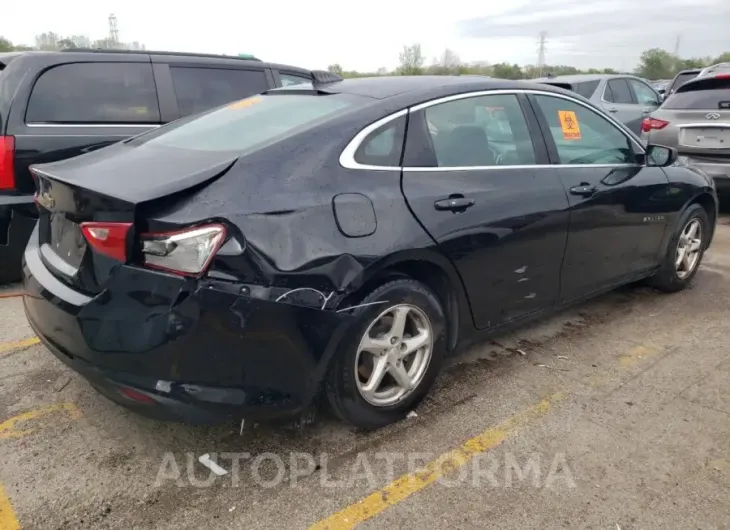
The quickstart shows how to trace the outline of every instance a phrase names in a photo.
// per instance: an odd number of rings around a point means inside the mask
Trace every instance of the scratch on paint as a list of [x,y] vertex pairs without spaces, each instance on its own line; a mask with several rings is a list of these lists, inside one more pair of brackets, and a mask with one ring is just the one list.
[[329,295],[325,296],[322,292],[316,289],[307,287],[303,287],[301,288],[297,288],[286,292],[279,296],[274,302],[278,302],[282,300],[288,296],[296,292],[307,291],[311,291],[317,293],[323,299],[323,303],[320,309],[324,310],[327,304],[332,297],[336,293],[333,290]]

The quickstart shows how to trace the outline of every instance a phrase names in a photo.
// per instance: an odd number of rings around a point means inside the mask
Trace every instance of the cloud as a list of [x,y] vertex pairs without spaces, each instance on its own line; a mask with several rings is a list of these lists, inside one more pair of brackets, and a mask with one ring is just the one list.
[[519,37],[536,39],[542,30],[548,33],[547,57],[550,64],[573,64],[577,66],[608,66],[620,68],[623,63],[633,64],[643,50],[655,47],[673,50],[677,37],[680,37],[680,55],[684,57],[716,56],[730,48],[727,36],[730,25],[730,2],[725,0],[595,0],[589,3],[577,0],[530,0],[527,4],[494,17],[478,17],[462,20],[457,23],[457,32],[462,38],[475,40]]

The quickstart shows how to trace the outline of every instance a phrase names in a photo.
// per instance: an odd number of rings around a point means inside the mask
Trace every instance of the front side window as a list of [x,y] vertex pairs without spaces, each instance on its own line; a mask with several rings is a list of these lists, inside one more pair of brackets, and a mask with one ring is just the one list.
[[251,70],[171,66],[170,70],[181,117],[205,111],[227,103],[261,93],[268,89],[268,84],[263,70]]
[[620,104],[632,104],[634,103],[630,88],[626,80],[622,78],[620,79],[612,79],[608,81],[604,95],[604,99],[609,102]]
[[629,82],[633,89],[637,100],[640,104],[648,106],[659,106],[660,102],[656,93],[647,85],[635,79],[630,79]]
[[279,95],[259,95],[247,98],[207,112],[187,117],[134,138],[128,142],[132,145],[233,153],[239,155],[252,152],[309,129],[339,114],[357,102],[359,98],[346,95],[329,95],[323,96],[283,94]]
[[160,113],[152,66],[148,63],[73,63],[59,65],[44,72],[36,82],[29,100],[26,116],[27,123],[82,124],[151,124],[160,123]]
[[543,95],[536,95],[534,97],[548,124],[551,136],[555,143],[561,164],[627,164],[634,163],[635,157],[631,141],[619,128],[593,110],[566,99]]
[[470,167],[512,165],[527,165],[535,163],[535,154],[527,123],[516,95],[489,95],[467,98],[434,105],[425,109],[424,115],[437,162],[437,167]]

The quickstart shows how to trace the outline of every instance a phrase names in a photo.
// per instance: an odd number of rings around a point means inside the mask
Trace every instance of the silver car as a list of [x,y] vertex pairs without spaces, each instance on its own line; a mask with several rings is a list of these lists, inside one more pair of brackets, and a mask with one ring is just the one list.
[[686,157],[687,161],[714,178],[718,192],[730,190],[730,69],[717,65],[701,73],[694,79],[683,84],[654,112],[642,124],[641,140],[654,144],[676,147],[680,155]]
[[559,76],[537,79],[533,81],[568,89],[579,94],[607,112],[626,125],[638,135],[641,130],[641,125],[644,118],[659,107],[662,101],[661,95],[644,80],[638,77],[628,75],[594,74]]

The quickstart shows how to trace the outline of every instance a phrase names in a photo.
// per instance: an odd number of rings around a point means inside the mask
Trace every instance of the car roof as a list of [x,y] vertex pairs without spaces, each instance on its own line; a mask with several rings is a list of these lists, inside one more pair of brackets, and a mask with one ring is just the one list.
[[105,55],[126,56],[164,56],[184,58],[194,58],[202,61],[208,60],[234,61],[260,68],[271,68],[303,73],[308,73],[312,71],[299,67],[265,62],[252,56],[242,57],[235,55],[211,54],[188,52],[181,52],[149,50],[101,49],[71,49],[55,51],[40,51],[34,50],[0,53],[0,63],[4,63],[3,58],[7,56],[8,62],[13,59],[22,56],[53,57],[73,59],[80,56],[86,58]]
[[568,93],[557,88],[521,80],[506,80],[491,78],[484,76],[455,76],[422,75],[418,76],[382,76],[358,78],[348,78],[341,81],[315,86],[318,90],[329,93],[342,93],[381,99],[409,93],[420,96],[432,93],[437,95],[446,91],[456,93],[473,90],[522,89],[531,89]]

